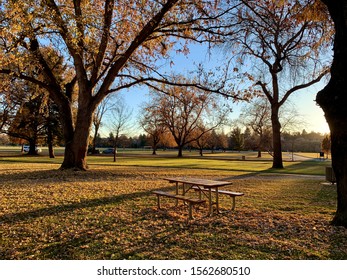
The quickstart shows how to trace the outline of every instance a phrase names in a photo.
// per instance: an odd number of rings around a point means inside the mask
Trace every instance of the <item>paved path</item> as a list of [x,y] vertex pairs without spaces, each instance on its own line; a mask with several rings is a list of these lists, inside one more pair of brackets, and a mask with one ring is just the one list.
[[275,180],[288,178],[288,179],[292,178],[293,179],[311,179],[316,180],[325,181],[325,176],[323,175],[308,175],[296,174],[276,173],[258,173],[254,172],[256,173],[252,173],[236,176],[234,176],[226,178],[222,178],[222,180],[237,180],[250,179],[252,178],[257,179],[257,178],[265,180]]

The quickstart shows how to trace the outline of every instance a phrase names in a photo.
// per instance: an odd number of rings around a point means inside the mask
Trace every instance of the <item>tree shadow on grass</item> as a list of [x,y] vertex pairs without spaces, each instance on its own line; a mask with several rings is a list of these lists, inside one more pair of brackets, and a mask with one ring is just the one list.
[[90,208],[112,204],[118,204],[124,202],[122,201],[130,200],[141,197],[148,196],[150,192],[135,192],[137,193],[124,194],[116,196],[98,198],[94,199],[86,200],[79,202],[70,204],[60,205],[49,207],[42,208],[34,210],[7,214],[0,216],[0,224],[12,224],[30,219],[38,218],[43,217],[55,215],[66,212],[70,212],[74,211],[78,209]]
[[35,180],[35,182],[53,183],[58,183],[66,181],[70,182],[85,181],[96,181],[113,180],[125,178],[125,179],[130,180],[134,178],[138,178],[139,174],[136,173],[126,172],[122,169],[99,170],[101,169],[85,171],[61,170],[56,170],[52,169],[29,170],[27,171],[19,169],[18,170],[12,169],[11,172],[5,173],[0,174],[0,188],[7,182],[11,183],[24,180]]

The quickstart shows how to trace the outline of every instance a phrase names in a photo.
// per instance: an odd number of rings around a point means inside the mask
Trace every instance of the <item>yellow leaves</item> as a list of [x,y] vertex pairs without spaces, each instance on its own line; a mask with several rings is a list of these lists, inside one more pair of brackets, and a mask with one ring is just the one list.
[[[66,172],[46,169],[57,167],[44,164],[26,163],[6,163],[0,167],[1,229],[0,259],[174,259],[265,259],[306,259],[310,258],[329,259],[347,259],[347,229],[329,226],[329,221],[334,211],[335,193],[333,188],[317,188],[317,181],[273,176],[259,176],[236,180],[233,186],[247,193],[233,213],[226,213],[207,218],[204,211],[197,211],[195,220],[190,224],[186,225],[187,209],[181,205],[173,211],[157,210],[155,198],[150,194],[151,190],[163,187],[162,177],[173,176],[197,176],[211,179],[216,177],[216,170],[196,169],[122,167],[109,165],[95,165],[89,172]],[[239,172],[218,170],[218,176],[227,178],[244,173]],[[231,202],[229,198],[221,198],[224,205],[230,206]],[[4,219],[7,214],[12,214],[13,219]],[[316,195],[323,192],[330,195]]]

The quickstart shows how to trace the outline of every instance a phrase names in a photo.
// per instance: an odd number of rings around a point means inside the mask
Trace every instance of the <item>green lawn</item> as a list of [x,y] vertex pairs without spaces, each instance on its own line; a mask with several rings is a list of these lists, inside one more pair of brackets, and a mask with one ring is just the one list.
[[[231,170],[239,172],[264,172],[294,174],[319,175],[325,175],[325,167],[331,165],[331,160],[321,161],[314,157],[313,153],[303,154],[299,154],[308,158],[310,160],[298,161],[291,161],[285,156],[289,154],[283,153],[285,170],[275,170],[271,168],[272,164],[271,157],[267,154],[261,159],[256,158],[257,153],[253,152],[206,153],[202,158],[196,151],[190,152],[186,152],[184,158],[177,158],[177,151],[159,151],[157,156],[152,156],[150,150],[139,150],[119,150],[117,160],[114,164],[112,155],[104,155],[88,156],[87,161],[91,167],[96,165],[111,166],[134,166],[155,167],[178,168],[200,169],[221,170]],[[5,153],[6,149],[0,149],[0,163],[4,164],[19,163],[23,162],[34,163],[61,164],[63,151],[60,147],[57,152],[58,156],[53,159],[48,158],[44,150],[42,155],[35,157],[31,157],[18,154],[10,156]],[[242,156],[246,156],[246,160],[241,160]]]
[[[311,161],[299,162],[286,162],[286,168],[282,172],[295,174],[285,176],[271,169],[271,161],[253,161],[188,158],[178,159],[174,157],[164,158],[125,155],[114,164],[110,156],[98,156],[88,157],[90,170],[86,172],[58,171],[62,158],[50,159],[46,157],[0,157],[0,259],[7,259],[347,259],[347,229],[329,226],[336,207],[336,186],[322,184],[325,178],[314,176],[298,176],[297,174],[324,174],[324,167],[328,162]],[[233,184],[228,190],[244,192],[245,196],[237,198],[236,211],[210,217],[206,217],[207,209],[203,207],[194,212],[196,219],[187,224],[187,209],[182,205],[176,208],[171,200],[163,200],[163,209],[157,211],[155,198],[150,191],[157,189],[174,190],[172,186],[161,179],[167,176],[191,176],[213,179],[231,180]],[[230,197],[221,197],[222,210],[230,209],[231,204]]]

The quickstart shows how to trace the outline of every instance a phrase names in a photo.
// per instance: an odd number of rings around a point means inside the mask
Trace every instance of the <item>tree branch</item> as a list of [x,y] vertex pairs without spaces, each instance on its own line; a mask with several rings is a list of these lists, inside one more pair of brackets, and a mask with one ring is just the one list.
[[298,85],[294,87],[287,91],[280,102],[279,101],[279,106],[282,106],[284,102],[288,99],[290,95],[296,91],[300,90],[308,87],[319,82],[322,78],[330,72],[330,69],[325,69],[318,77],[314,79],[309,82]]
[[110,30],[112,21],[113,9],[115,0],[106,0],[105,3],[105,10],[104,17],[103,32],[99,46],[99,48],[97,56],[94,67],[93,68],[91,78],[91,82],[93,85],[97,83],[97,77],[101,67],[104,60],[105,53],[108,45],[108,41],[110,36]]

